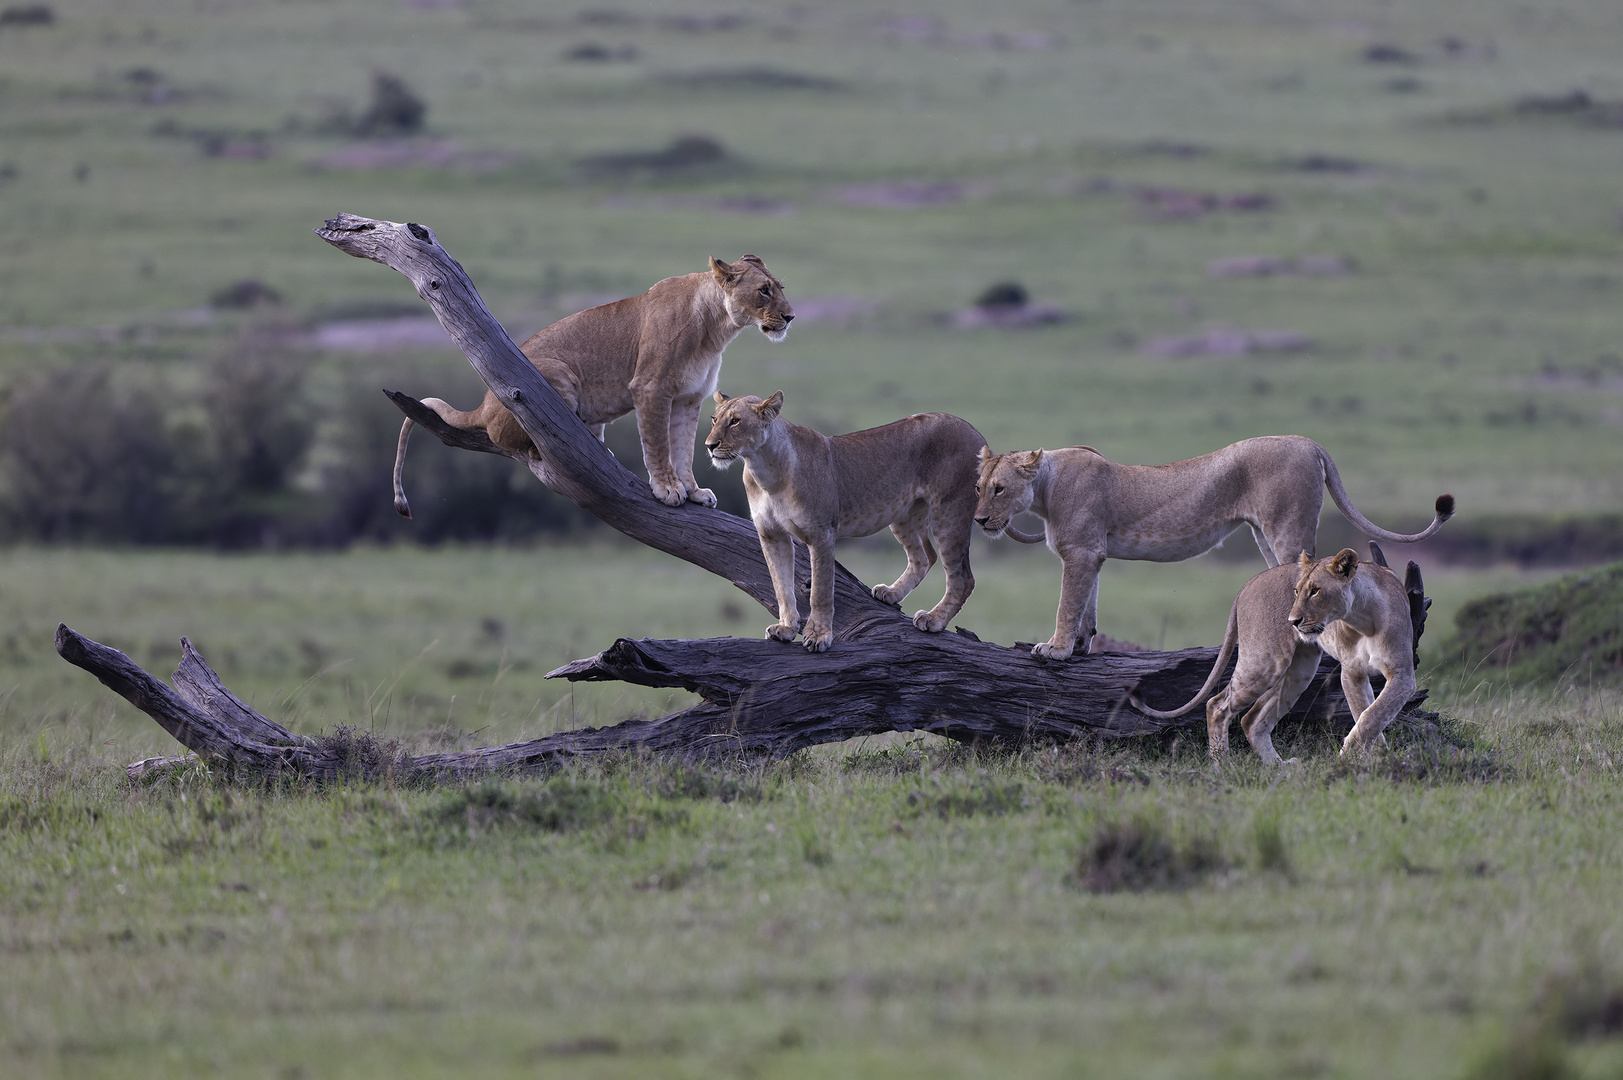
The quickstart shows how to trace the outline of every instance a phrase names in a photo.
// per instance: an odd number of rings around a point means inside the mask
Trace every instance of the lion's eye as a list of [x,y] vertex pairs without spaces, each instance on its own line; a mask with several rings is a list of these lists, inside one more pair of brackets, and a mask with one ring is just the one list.
[[734,417],[729,420],[728,427],[735,426],[740,422],[738,418]]
[[763,286],[760,290],[760,296],[763,298],[770,298],[771,294],[771,287]]
[[1004,489],[1003,485],[994,485],[993,490],[994,495],[1002,493]]
[[1317,586],[1311,586],[1308,592],[1308,596],[1314,596],[1318,594],[1320,590]]

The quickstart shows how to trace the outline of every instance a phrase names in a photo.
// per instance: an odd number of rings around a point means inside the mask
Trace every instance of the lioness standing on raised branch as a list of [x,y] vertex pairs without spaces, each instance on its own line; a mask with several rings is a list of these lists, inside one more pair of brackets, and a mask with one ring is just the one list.
[[[1046,542],[1063,563],[1062,587],[1053,638],[1034,647],[1034,655],[1059,660],[1086,649],[1096,631],[1098,573],[1106,558],[1167,562],[1187,559],[1212,549],[1241,524],[1248,525],[1269,567],[1293,561],[1302,552],[1314,554],[1319,516],[1325,489],[1346,518],[1367,536],[1408,544],[1430,538],[1454,513],[1454,498],[1446,494],[1436,499],[1434,520],[1419,534],[1396,534],[1372,524],[1352,504],[1333,461],[1319,443],[1293,435],[1250,438],[1200,457],[1156,467],[1114,464],[1090,446],[981,455],[975,521],[993,538],[1006,533],[1024,543]],[[1044,536],[1033,536],[1008,527],[1011,518],[1027,509],[1045,520]]]
[[[715,507],[714,493],[698,486],[691,467],[702,400],[716,389],[724,348],[746,327],[754,323],[772,342],[782,341],[795,315],[780,283],[757,256],[747,254],[730,264],[711,257],[709,270],[660,280],[643,294],[584,310],[551,324],[525,341],[519,348],[563,400],[602,441],[607,423],[635,410],[643,455],[653,495],[671,507],[689,501]],[[536,457],[537,450],[512,413],[488,390],[479,408],[465,413],[432,396],[422,401],[454,428],[483,430],[498,447]],[[411,517],[402,482],[407,443],[414,424],[408,417],[400,430],[394,474],[395,507],[402,516]]]
[[[1315,676],[1322,651],[1340,660],[1342,689],[1356,722],[1343,743],[1342,752],[1366,752],[1385,740],[1382,733],[1415,692],[1414,632],[1407,592],[1391,570],[1372,562],[1360,562],[1356,551],[1346,549],[1317,562],[1304,552],[1296,564],[1284,564],[1262,572],[1243,587],[1232,606],[1225,636],[1211,673],[1194,699],[1174,711],[1162,712],[1146,707],[1134,692],[1130,699],[1134,707],[1158,719],[1173,719],[1189,712],[1213,693],[1236,646],[1240,653],[1229,686],[1207,704],[1209,751],[1215,757],[1227,752],[1229,725],[1238,717],[1242,730],[1264,763],[1280,762],[1270,737],[1278,720],[1288,713]],[[1380,673],[1387,682],[1378,697],[1372,694],[1371,675]]]
[[969,562],[977,455],[985,449],[985,440],[967,420],[941,413],[918,414],[881,427],[830,437],[781,418],[782,391],[767,398],[714,396],[717,404],[706,446],[718,469],[742,458],[745,490],[776,593],[779,621],[765,630],[768,638],[791,642],[800,630],[795,585],[793,539],[800,539],[809,549],[811,570],[810,615],[804,627],[804,648],[815,653],[828,649],[833,637],[834,545],[837,538],[871,535],[887,525],[907,553],[908,568],[893,584],[873,586],[873,595],[884,603],[900,603],[934,565],[939,547],[948,583],[944,597],[933,609],[916,613],[913,624],[928,633],[943,630],[966,602],[975,585]]

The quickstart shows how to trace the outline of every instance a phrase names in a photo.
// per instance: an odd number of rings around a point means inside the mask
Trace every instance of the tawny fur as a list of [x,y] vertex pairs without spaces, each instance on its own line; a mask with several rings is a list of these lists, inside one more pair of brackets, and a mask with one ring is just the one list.
[[[1130,700],[1135,709],[1162,720],[1184,715],[1212,695],[1236,646],[1239,652],[1234,673],[1226,688],[1206,703],[1209,750],[1214,758],[1227,752],[1229,726],[1235,719],[1263,762],[1280,762],[1270,737],[1279,719],[1288,713],[1314,677],[1322,651],[1341,662],[1341,686],[1356,723],[1342,745],[1342,754],[1367,752],[1385,741],[1382,733],[1415,691],[1413,627],[1407,593],[1392,571],[1373,562],[1359,562],[1356,551],[1346,549],[1317,562],[1304,552],[1297,563],[1271,567],[1243,586],[1232,607],[1222,646],[1207,682],[1189,703],[1168,713],[1146,707],[1134,692]],[[1371,675],[1380,674],[1387,682],[1378,697],[1372,693]]]
[[[1433,522],[1418,534],[1396,534],[1373,524],[1354,507],[1327,452],[1313,440],[1292,435],[1248,439],[1203,456],[1157,467],[1114,464],[1089,446],[981,456],[975,521],[991,536],[1008,535],[1030,544],[1044,539],[1064,564],[1061,593],[1053,638],[1034,647],[1033,654],[1055,660],[1086,652],[1097,627],[1097,584],[1100,567],[1107,558],[1169,562],[1191,558],[1213,548],[1241,524],[1248,525],[1269,567],[1293,561],[1300,552],[1314,553],[1319,516],[1325,490],[1349,521],[1368,536],[1409,544],[1432,536],[1454,512],[1453,496],[1439,496]],[[1008,526],[1014,515],[1029,510],[1045,520],[1044,536],[1030,536]]]
[[777,596],[778,622],[766,630],[767,637],[790,642],[800,630],[794,579],[793,539],[800,539],[809,549],[811,570],[810,615],[804,626],[804,646],[815,653],[829,648],[833,634],[834,543],[836,538],[871,535],[887,525],[907,553],[907,570],[892,584],[874,586],[873,595],[882,602],[899,604],[926,574],[941,553],[947,580],[946,595],[933,609],[916,613],[913,624],[928,633],[944,630],[975,587],[969,563],[977,456],[986,442],[967,421],[943,413],[919,414],[876,428],[830,437],[781,418],[782,392],[767,398],[715,396],[717,404],[706,446],[718,468],[742,459],[744,485]]
[[[601,441],[607,424],[635,409],[643,456],[654,496],[672,507],[688,501],[714,507],[714,493],[696,483],[691,467],[702,400],[716,389],[724,349],[747,325],[757,325],[772,341],[782,340],[794,315],[780,283],[756,256],[746,255],[731,264],[712,258],[709,270],[663,279],[641,295],[584,310],[556,322],[529,338],[519,347],[544,378]],[[483,430],[498,447],[536,457],[536,448],[510,411],[488,390],[480,407],[465,413],[434,397],[422,399],[447,423],[462,430]],[[406,448],[414,423],[408,418],[400,430],[394,474],[395,506],[400,515],[411,517],[402,482]]]

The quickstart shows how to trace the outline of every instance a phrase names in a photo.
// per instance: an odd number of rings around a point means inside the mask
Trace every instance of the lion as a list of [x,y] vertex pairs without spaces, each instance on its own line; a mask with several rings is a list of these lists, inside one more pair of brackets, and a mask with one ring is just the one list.
[[[733,264],[710,258],[710,270],[662,279],[641,295],[587,309],[555,322],[526,340],[519,349],[601,442],[608,423],[634,410],[653,496],[673,507],[688,501],[715,507],[715,494],[697,484],[691,467],[702,400],[716,389],[724,349],[747,325],[756,324],[771,342],[783,341],[795,316],[781,283],[757,256],[746,254]],[[488,390],[480,407],[463,413],[436,397],[422,400],[447,423],[462,430],[483,430],[501,449],[538,458],[538,450],[510,411]],[[394,473],[395,508],[403,517],[412,517],[402,484],[407,442],[415,423],[408,418],[400,430]]]
[[[1341,663],[1341,685],[1355,722],[1340,751],[1366,753],[1385,741],[1383,732],[1416,691],[1414,633],[1408,594],[1391,570],[1374,562],[1361,562],[1353,549],[1318,561],[1303,551],[1297,564],[1283,564],[1263,571],[1243,587],[1233,603],[1223,642],[1207,682],[1188,704],[1166,713],[1145,706],[1134,690],[1129,699],[1134,708],[1160,720],[1184,715],[1211,696],[1237,645],[1239,654],[1230,684],[1207,704],[1209,751],[1214,758],[1227,752],[1229,724],[1235,719],[1263,762],[1280,763],[1270,735],[1279,719],[1288,713],[1315,676],[1321,654],[1327,652]],[[1374,673],[1384,676],[1385,688],[1375,697],[1369,681]]]
[[[1352,504],[1330,455],[1313,440],[1294,435],[1250,438],[1203,456],[1162,466],[1130,466],[1111,462],[1091,446],[981,456],[975,520],[989,536],[1008,535],[1024,543],[1046,542],[1063,562],[1061,593],[1053,638],[1032,648],[1034,655],[1057,661],[1086,650],[1096,631],[1098,573],[1107,557],[1166,562],[1188,559],[1216,547],[1234,528],[1247,523],[1269,567],[1293,561],[1300,552],[1314,553],[1319,516],[1326,487],[1345,518],[1367,535],[1394,542],[1414,543],[1432,536],[1454,513],[1454,497],[1445,493],[1436,500],[1434,521],[1418,534],[1396,534],[1372,524]],[[1044,535],[1027,534],[1008,526],[1014,515],[1028,510],[1045,519]]]
[[782,391],[766,399],[715,394],[716,407],[706,445],[713,464],[722,469],[741,458],[747,497],[776,593],[778,622],[766,629],[767,638],[791,642],[800,630],[795,588],[793,538],[801,540],[809,549],[811,570],[810,615],[804,626],[804,647],[813,653],[827,650],[833,639],[834,542],[838,538],[871,535],[887,525],[907,553],[907,569],[893,584],[873,586],[872,594],[883,603],[900,604],[941,556],[948,584],[943,599],[932,609],[915,614],[914,626],[929,633],[943,630],[968,599],[975,584],[969,563],[977,456],[986,442],[968,421],[942,413],[919,414],[876,428],[830,437],[781,418]]

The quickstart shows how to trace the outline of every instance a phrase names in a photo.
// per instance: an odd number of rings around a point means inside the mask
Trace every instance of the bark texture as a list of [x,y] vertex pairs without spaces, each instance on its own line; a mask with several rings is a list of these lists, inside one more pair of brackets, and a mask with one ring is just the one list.
[[[186,639],[172,689],[116,651],[59,626],[57,650],[155,719],[188,749],[215,763],[255,772],[287,772],[313,778],[389,773],[406,780],[546,770],[565,758],[610,751],[646,751],[700,757],[735,754],[780,756],[811,745],[889,731],[929,731],[957,740],[1016,745],[1029,741],[1150,735],[1201,722],[1198,716],[1168,723],[1139,714],[1125,703],[1134,686],[1155,707],[1181,705],[1199,688],[1216,656],[1213,647],[1170,652],[1096,653],[1051,663],[1031,656],[1029,646],[999,647],[965,631],[930,635],[916,630],[896,605],[883,604],[843,566],[836,574],[834,646],[822,654],[809,654],[798,644],[734,638],[688,641],[618,640],[602,653],[555,670],[550,677],[684,688],[701,696],[701,703],[666,718],[563,733],[519,744],[413,757],[349,732],[317,740],[295,735],[250,709],[229,692]],[[542,482],[625,534],[727,579],[775,615],[774,592],[754,528],[747,520],[693,504],[668,508],[598,442],[528,362],[483,303],[461,267],[422,224],[384,222],[344,214],[327,222],[316,234],[346,253],[382,263],[406,275],[485,382],[516,417],[539,449],[540,458],[515,455]],[[1323,717],[1351,726],[1333,660],[1324,659],[1318,679],[1288,718]],[[386,390],[399,409],[448,445],[480,452],[503,453],[481,433],[456,431],[414,398]],[[1418,570],[1410,565],[1417,640],[1426,613]],[[797,583],[803,593],[809,584],[806,554],[797,544]],[[170,758],[130,765],[134,777]],[[1406,714],[1421,711],[1423,689],[1407,704]]]

